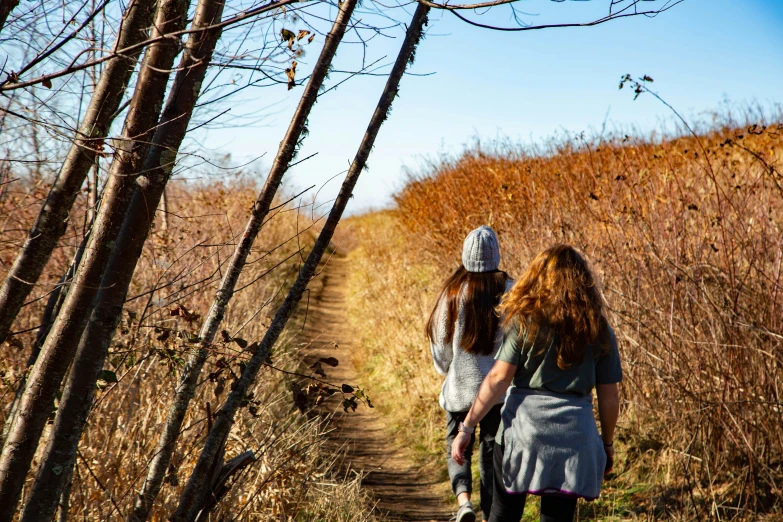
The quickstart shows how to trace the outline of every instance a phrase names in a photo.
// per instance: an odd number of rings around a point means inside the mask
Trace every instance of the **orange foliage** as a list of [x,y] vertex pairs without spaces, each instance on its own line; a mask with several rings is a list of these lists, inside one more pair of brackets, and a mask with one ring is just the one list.
[[543,152],[530,153],[513,146],[499,145],[489,152],[478,147],[414,177],[396,197],[398,215],[413,249],[445,271],[455,268],[464,234],[481,224],[492,225],[499,235],[504,269],[518,277],[537,252],[562,241],[582,249],[599,274],[620,344],[625,370],[621,431],[631,461],[652,447],[657,456],[675,460],[679,490],[692,492],[705,503],[780,512],[783,493],[783,177],[783,125],[757,126],[746,128],[722,128],[701,137],[684,137],[659,143],[637,138],[587,142],[582,139],[557,143]]

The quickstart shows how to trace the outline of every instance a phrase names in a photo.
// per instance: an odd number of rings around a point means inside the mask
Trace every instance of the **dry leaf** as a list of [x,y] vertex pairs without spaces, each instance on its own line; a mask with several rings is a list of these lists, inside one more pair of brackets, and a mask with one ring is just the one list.
[[296,36],[292,31],[285,29],[281,29],[281,39],[283,42],[287,42],[289,50],[291,50],[293,46]]
[[170,315],[173,316],[182,317],[185,321],[189,322],[193,322],[199,319],[200,315],[194,311],[186,308],[183,305],[179,304],[175,307],[170,309]]
[[6,338],[5,343],[20,350],[24,350],[24,346],[23,343],[17,338],[12,336],[8,336],[10,337]]
[[314,373],[321,376],[322,377],[326,377],[326,374],[322,367],[321,363],[322,362],[318,361],[309,367],[313,370],[313,374]]
[[285,70],[286,75],[288,79],[288,90],[291,90],[295,85],[295,77],[297,62],[293,61],[290,67]]
[[94,139],[93,142],[93,149],[98,157],[106,157],[108,154],[104,151],[105,143],[103,139]]
[[338,359],[334,357],[327,357],[325,358],[320,358],[319,361],[323,363],[332,367],[337,367],[339,363]]

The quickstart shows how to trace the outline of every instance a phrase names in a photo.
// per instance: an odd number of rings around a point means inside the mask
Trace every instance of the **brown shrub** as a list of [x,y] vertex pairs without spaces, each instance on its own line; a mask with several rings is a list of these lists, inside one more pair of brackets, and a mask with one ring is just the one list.
[[[80,443],[71,496],[70,516],[87,520],[118,520],[128,513],[146,474],[186,355],[206,313],[259,189],[248,177],[198,185],[176,182],[169,187],[169,228],[161,231],[159,217],[133,277],[121,323],[111,346],[105,370],[114,372],[119,383],[102,383]],[[268,368],[262,371],[228,438],[226,460],[246,450],[253,450],[258,460],[239,474],[214,516],[222,520],[376,520],[367,514],[369,500],[356,478],[343,479],[332,474],[335,457],[322,450],[324,425],[298,413],[291,399],[290,378]],[[311,223],[290,207],[284,207],[263,227],[221,326],[232,336],[251,341],[259,339],[298,271],[297,249],[311,246],[314,237],[304,229]],[[177,449],[151,519],[164,521],[173,510],[199,454],[208,426],[207,412],[218,409],[249,355],[238,341],[218,342],[205,367],[199,389],[186,416]],[[14,327],[16,341],[0,346],[0,413],[3,423],[18,379],[22,375],[47,296],[69,264],[81,239],[85,200],[79,200],[71,213],[70,227]],[[46,194],[46,183],[34,180],[10,185],[0,200],[0,255],[6,273]],[[272,355],[275,366],[289,370],[298,369],[297,347],[284,337]]]
[[[718,128],[700,137],[684,137],[659,143],[639,138],[586,141],[580,137],[555,143],[545,150],[528,151],[501,143],[489,151],[477,146],[455,159],[447,159],[412,179],[396,197],[398,219],[405,230],[407,245],[445,274],[456,267],[465,233],[482,224],[492,225],[500,237],[504,269],[518,276],[536,253],[557,242],[571,243],[584,251],[602,280],[625,365],[621,434],[627,445],[627,458],[635,460],[652,453],[659,462],[675,462],[673,483],[685,503],[707,512],[729,514],[781,510],[780,499],[783,494],[783,264],[783,125]],[[638,479],[654,484],[664,479],[647,475]]]

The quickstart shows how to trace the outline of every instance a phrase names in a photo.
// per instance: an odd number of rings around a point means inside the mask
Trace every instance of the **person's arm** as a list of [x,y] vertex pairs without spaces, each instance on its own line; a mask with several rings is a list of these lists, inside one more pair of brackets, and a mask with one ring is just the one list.
[[606,471],[611,471],[614,458],[614,450],[613,443],[614,433],[619,415],[619,391],[617,382],[610,384],[597,384],[596,389],[598,404],[599,419],[601,427],[601,435],[608,459],[610,461]]
[[[482,382],[475,400],[462,424],[469,429],[474,429],[484,417],[506,392],[517,370],[517,366],[498,360]],[[464,452],[472,436],[468,433],[460,431],[452,444],[452,457],[458,464],[462,465],[464,461]]]
[[450,365],[453,359],[453,342],[445,342],[448,315],[446,301],[442,297],[437,305],[436,319],[433,332],[431,332],[431,336],[430,347],[434,365],[437,372],[441,375],[445,377],[448,373]]
[[436,370],[441,376],[446,377],[453,359],[453,348],[452,343],[435,343],[431,341],[430,346],[434,365]]

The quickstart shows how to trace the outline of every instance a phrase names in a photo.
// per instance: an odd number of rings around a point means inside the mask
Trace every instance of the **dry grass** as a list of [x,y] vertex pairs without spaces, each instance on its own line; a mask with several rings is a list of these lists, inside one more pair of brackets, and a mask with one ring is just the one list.
[[415,253],[405,248],[404,234],[391,213],[375,213],[348,221],[357,247],[350,251],[349,258],[353,269],[348,295],[348,314],[352,327],[359,337],[362,348],[356,352],[356,364],[366,372],[375,405],[390,420],[399,439],[405,446],[413,449],[423,465],[439,464],[445,449],[442,433],[445,419],[438,403],[441,380],[432,367],[431,357],[423,341],[422,318],[428,313],[432,298],[431,289],[438,284],[439,274],[435,269],[422,263]]
[[[116,520],[127,514],[145,475],[186,353],[192,347],[187,338],[198,333],[200,318],[170,314],[178,305],[203,318],[257,193],[256,183],[244,178],[201,185],[174,184],[170,192],[169,230],[154,229],[135,274],[123,320],[112,344],[106,368],[116,373],[119,382],[102,384],[79,447],[79,457],[72,489],[70,515],[75,520]],[[371,521],[369,500],[356,477],[336,477],[334,458],[323,449],[325,425],[299,413],[293,405],[289,377],[267,368],[260,375],[252,396],[238,416],[228,441],[226,459],[250,449],[258,459],[241,473],[213,518],[223,520]],[[235,338],[259,339],[298,271],[297,248],[310,246],[314,236],[303,229],[311,223],[289,208],[274,216],[261,233],[222,326]],[[184,429],[152,519],[164,521],[174,508],[207,433],[207,412],[218,408],[248,355],[237,342],[218,343],[205,368],[201,385],[184,423]],[[32,182],[15,186],[1,198],[0,255],[6,271],[46,192],[45,184]],[[56,253],[34,294],[45,297],[25,307],[15,327],[17,331],[36,327],[46,300],[45,296],[69,263],[81,235],[80,201],[71,217],[72,228]],[[0,348],[0,372],[5,386],[0,399],[4,416],[29,353],[33,331],[16,335],[23,348],[7,343]],[[294,371],[298,366],[297,347],[290,337],[279,342],[272,356],[275,366]]]
[[411,180],[397,196],[394,213],[357,219],[363,247],[354,254],[362,279],[357,279],[355,316],[363,328],[367,366],[375,371],[373,386],[398,395],[396,417],[402,426],[412,404],[413,429],[400,435],[425,447],[435,461],[441,460],[440,417],[436,401],[438,384],[421,329],[439,284],[458,264],[463,235],[480,224],[491,224],[500,235],[504,269],[518,276],[535,253],[557,242],[570,242],[584,251],[601,277],[625,364],[622,413],[619,431],[621,458],[618,474],[600,502],[585,507],[588,517],[701,520],[710,517],[751,519],[780,517],[783,510],[783,281],[781,271],[783,260],[783,125],[741,127],[726,125],[693,137],[656,142],[640,138],[559,140],[535,151],[508,144],[470,150],[460,157],[442,160]]

